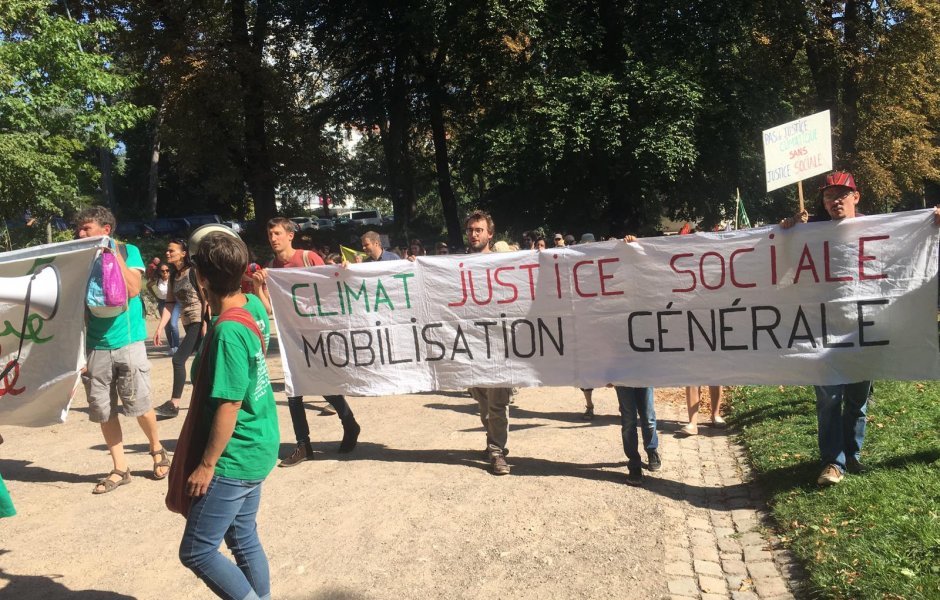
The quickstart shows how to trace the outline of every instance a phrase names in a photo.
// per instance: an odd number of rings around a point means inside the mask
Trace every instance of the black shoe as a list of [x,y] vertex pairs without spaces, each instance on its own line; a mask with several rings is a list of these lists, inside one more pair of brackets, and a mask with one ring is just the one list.
[[343,439],[339,447],[339,453],[350,453],[355,449],[361,429],[355,419],[352,419],[348,422],[344,422],[344,434]]
[[662,465],[661,457],[656,449],[648,450],[648,470],[652,472],[659,471]]
[[626,479],[626,484],[633,486],[641,486],[643,481],[643,477],[642,470],[639,466],[634,468],[628,468],[628,473]]
[[154,409],[155,414],[162,417],[169,418],[173,418],[179,415],[179,407],[174,405],[171,401],[167,401]]
[[857,475],[866,473],[868,470],[868,468],[853,457],[848,457],[846,460],[846,471],[851,474]]
[[309,443],[298,443],[292,453],[278,464],[279,467],[292,467],[304,461],[314,459],[314,453],[311,446]]

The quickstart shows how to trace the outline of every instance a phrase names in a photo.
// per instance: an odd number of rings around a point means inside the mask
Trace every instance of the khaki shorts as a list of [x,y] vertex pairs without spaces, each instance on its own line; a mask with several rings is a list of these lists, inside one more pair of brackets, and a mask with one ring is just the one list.
[[90,411],[90,421],[98,423],[105,422],[119,414],[118,405],[119,397],[123,408],[123,415],[130,417],[137,417],[145,414],[151,410],[151,397],[150,363],[147,356],[145,342],[139,341],[118,349],[111,350],[103,349],[90,351],[87,358],[87,372],[82,376]]

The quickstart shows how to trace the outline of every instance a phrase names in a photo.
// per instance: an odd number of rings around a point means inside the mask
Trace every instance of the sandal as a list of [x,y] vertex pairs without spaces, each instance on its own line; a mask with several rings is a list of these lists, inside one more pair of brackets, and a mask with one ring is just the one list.
[[[161,480],[167,477],[169,473],[169,468],[171,464],[165,448],[158,449],[160,450],[149,452],[152,457],[156,458],[157,456],[161,456],[161,461],[153,463],[153,476],[155,480]],[[158,473],[158,469],[166,467],[168,469],[162,474]]]
[[[131,482],[130,469],[123,471],[113,469],[110,473],[98,482],[93,490],[93,494],[98,495],[108,493],[121,486]],[[109,478],[112,475],[118,475],[122,478],[116,481]]]
[[593,420],[595,416],[594,412],[594,408],[593,406],[591,407],[587,407],[582,417],[583,420],[589,421]]

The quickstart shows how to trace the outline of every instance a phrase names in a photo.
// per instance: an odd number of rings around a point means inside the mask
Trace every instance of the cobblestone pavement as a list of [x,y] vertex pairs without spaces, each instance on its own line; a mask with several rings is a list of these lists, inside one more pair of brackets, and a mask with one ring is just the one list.
[[[669,595],[674,599],[699,598],[706,600],[729,598],[736,600],[780,600],[799,597],[799,570],[793,558],[780,547],[765,524],[765,502],[752,477],[743,448],[733,442],[733,434],[701,423],[698,436],[679,438],[668,431],[661,431],[660,444],[663,456],[662,478],[679,482],[665,509],[666,529],[676,533],[665,540],[665,571]],[[685,422],[685,406],[672,402],[663,402],[658,394],[656,410],[660,422]]]

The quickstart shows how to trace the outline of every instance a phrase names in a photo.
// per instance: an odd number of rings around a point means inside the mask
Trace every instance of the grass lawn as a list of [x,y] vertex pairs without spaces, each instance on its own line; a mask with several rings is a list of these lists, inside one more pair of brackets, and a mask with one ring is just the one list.
[[868,428],[861,461],[870,469],[865,475],[847,475],[840,484],[822,489],[814,483],[821,469],[816,438],[815,394],[812,387],[740,387],[733,390],[727,419],[738,429],[768,496],[780,535],[807,569],[812,596],[853,599],[940,599],[940,382],[875,382],[874,400],[868,406]]

